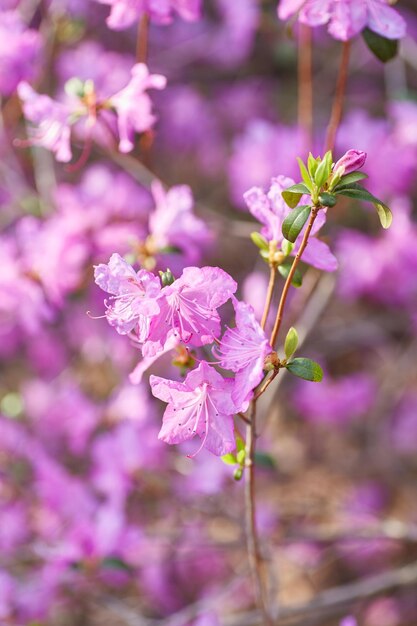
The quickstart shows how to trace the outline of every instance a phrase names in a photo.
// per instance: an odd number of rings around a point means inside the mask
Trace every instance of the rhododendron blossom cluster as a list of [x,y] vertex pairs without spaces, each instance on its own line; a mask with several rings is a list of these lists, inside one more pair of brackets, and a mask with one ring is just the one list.
[[109,27],[116,30],[127,28],[144,16],[149,16],[155,23],[166,24],[171,22],[174,14],[178,14],[183,20],[193,21],[198,19],[201,14],[201,0],[94,0],[103,4],[110,5],[111,11],[107,21]]
[[389,0],[339,0],[335,1],[329,0],[280,0],[278,7],[278,15],[281,19],[285,20],[298,13],[298,19],[303,23],[313,27],[328,24],[328,31],[335,38],[345,41],[357,35],[366,27],[384,37],[391,39],[399,39],[405,36],[406,24],[403,18],[390,4]]
[[156,120],[152,112],[151,100],[145,90],[150,88],[163,89],[167,83],[164,76],[150,74],[145,64],[139,63],[132,68],[132,77],[127,86],[104,101],[97,101],[93,83],[75,83],[79,90],[75,95],[71,92],[75,82],[69,82],[69,99],[64,102],[55,101],[48,96],[37,94],[29,84],[23,82],[18,85],[18,94],[23,103],[23,107],[26,118],[35,125],[33,129],[29,129],[30,143],[42,146],[53,152],[58,161],[67,162],[72,159],[71,140],[72,126],[83,123],[87,134],[91,133],[95,125],[100,122],[100,111],[111,110],[116,114],[119,139],[119,151],[128,153],[134,148],[133,140],[135,132],[142,133],[150,129]]

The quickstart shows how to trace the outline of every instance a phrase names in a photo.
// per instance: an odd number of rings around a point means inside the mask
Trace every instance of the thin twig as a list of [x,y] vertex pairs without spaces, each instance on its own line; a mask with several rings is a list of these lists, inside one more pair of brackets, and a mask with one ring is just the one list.
[[350,54],[350,41],[343,42],[342,54],[336,88],[330,120],[326,131],[325,152],[329,150],[333,150],[335,145],[336,135],[342,118],[344,98],[345,94],[348,74],[348,70]]
[[137,34],[136,51],[136,59],[138,63],[146,63],[148,54],[148,44],[149,22],[149,15],[145,12],[140,19],[138,26]]
[[256,401],[262,395],[263,395],[269,386],[273,381],[278,374],[280,370],[275,370],[269,378],[267,379],[256,393],[253,400]]
[[256,402],[253,401],[251,405],[251,414],[250,423],[246,429],[246,450],[245,469],[246,467],[245,494],[246,534],[249,563],[255,592],[256,602],[262,614],[263,623],[267,626],[272,626],[272,621],[267,610],[262,572],[262,561],[259,548],[259,540],[256,523],[255,490],[255,463],[254,459],[255,455],[256,437]]
[[[279,619],[274,622],[275,626],[281,626],[287,624],[304,626],[307,618],[341,615],[354,604],[372,597],[378,596],[394,590],[417,585],[417,561],[408,565],[338,587],[331,588],[320,593],[309,602],[281,607]],[[259,614],[253,612],[233,618],[226,619],[222,622],[224,626],[258,626],[260,618]]]
[[270,275],[265,304],[263,313],[261,321],[261,326],[263,330],[265,328],[270,308],[272,300],[275,283],[276,275],[276,266],[273,262],[270,265]]
[[238,412],[236,415],[242,419],[246,424],[250,424],[251,423],[249,418],[242,412]]
[[303,133],[303,139],[305,143],[306,151],[311,149],[313,132],[313,91],[312,68],[312,37],[311,28],[303,24],[299,24],[298,57],[298,124]]
[[316,206],[312,209],[307,227],[306,229],[299,249],[292,264],[291,269],[284,285],[279,304],[275,322],[270,341],[271,346],[274,347],[282,321],[283,313],[285,305],[288,295],[292,280],[303,253],[308,243],[308,239],[309,237],[320,207]]

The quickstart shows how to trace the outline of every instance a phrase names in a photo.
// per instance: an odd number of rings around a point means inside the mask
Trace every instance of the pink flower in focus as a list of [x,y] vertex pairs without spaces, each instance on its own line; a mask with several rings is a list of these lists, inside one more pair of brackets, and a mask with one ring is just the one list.
[[341,174],[345,175],[358,170],[362,168],[365,163],[367,156],[365,152],[358,150],[350,149],[336,162],[333,168],[334,173],[341,169]]
[[119,334],[127,334],[135,330],[138,336],[139,341],[145,341],[149,330],[150,318],[158,314],[159,308],[156,298],[161,290],[160,280],[146,270],[135,271],[119,254],[115,253],[110,259],[109,263],[95,266],[95,282],[102,289],[113,295],[111,304],[107,304],[106,316],[110,325],[114,326]]
[[189,373],[184,382],[177,382],[168,380],[155,376],[149,377],[153,395],[168,404],[164,414],[162,427],[158,438],[170,444],[176,444],[181,443],[198,435],[202,440],[199,450],[204,446],[215,455],[220,456],[232,451],[235,447],[233,416],[236,410],[231,394],[233,387],[233,381],[224,378],[204,361],[197,368]]
[[[253,216],[265,226],[261,230],[261,234],[269,241],[275,241],[279,247],[284,239],[282,232],[282,224],[284,220],[291,211],[282,198],[282,191],[294,184],[293,180],[284,176],[272,179],[270,189],[266,194],[260,187],[253,187],[244,194],[244,198],[249,209]],[[315,236],[326,221],[326,213],[321,210],[313,226],[307,247],[303,254],[303,261],[319,269],[327,271],[335,271],[338,266],[337,260],[326,244]],[[299,248],[306,225],[298,237],[291,254],[294,257]],[[301,204],[306,203],[301,197]]]
[[390,6],[388,0],[280,0],[278,8],[278,17],[283,20],[287,20],[297,13],[299,21],[312,27],[329,24],[328,31],[334,38],[345,41],[350,39],[358,34],[366,27],[384,37],[391,39],[399,39],[405,36],[406,24],[404,19],[394,8]]
[[245,411],[253,395],[253,389],[262,381],[265,357],[273,351],[263,330],[256,319],[252,307],[243,302],[233,299],[236,316],[236,327],[227,329],[219,345],[213,348],[213,352],[220,360],[221,367],[236,372],[235,385],[231,397],[240,411]]
[[164,89],[166,85],[166,77],[156,74],[150,74],[146,65],[142,63],[134,65],[131,72],[132,77],[128,85],[109,99],[109,103],[115,108],[118,118],[118,127],[120,139],[119,148],[121,152],[130,152],[133,148],[133,138],[134,132],[144,132],[150,129],[154,123],[156,119],[152,112],[152,104],[150,99],[145,90],[151,88],[160,89]]
[[29,129],[29,144],[42,146],[55,154],[57,160],[63,162],[69,162],[72,157],[70,142],[71,130],[69,122],[69,118],[72,112],[70,107],[64,104],[58,102],[45,95],[40,95],[31,88],[29,84],[25,82],[21,82],[18,86],[18,94],[23,103],[23,110],[26,118],[31,122],[37,126],[33,129]]
[[227,301],[237,289],[237,284],[226,272],[216,267],[186,267],[183,272],[182,276],[172,284],[163,288],[158,299],[160,310],[159,314],[151,320],[149,334],[142,350],[144,357],[152,356],[164,350],[167,343],[173,336],[188,344],[199,346],[212,343],[214,338],[220,334],[220,319],[217,309]]
[[97,0],[98,2],[111,6],[111,12],[107,20],[107,25],[114,30],[121,30],[127,28],[137,21],[144,15],[148,15],[154,23],[165,24],[170,23],[173,19],[172,15],[175,10],[180,17],[187,21],[194,21],[200,18],[201,10],[201,0]]

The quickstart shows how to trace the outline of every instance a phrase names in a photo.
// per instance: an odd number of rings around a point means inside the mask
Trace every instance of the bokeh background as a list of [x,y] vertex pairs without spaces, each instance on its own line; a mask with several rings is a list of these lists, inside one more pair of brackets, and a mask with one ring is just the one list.
[[[90,319],[104,313],[103,293],[93,284],[93,267],[117,252],[133,261],[179,272],[187,263],[220,265],[239,282],[239,296],[260,310],[269,272],[248,235],[256,228],[241,197],[253,185],[267,186],[278,173],[298,178],[295,157],[306,152],[297,124],[297,30],[277,21],[275,0],[204,0],[203,18],[191,24],[176,18],[171,25],[150,26],[148,64],[152,72],[167,75],[167,89],[151,94],[158,120],[152,132],[140,137],[132,155],[120,155],[105,135],[98,137],[87,163],[73,172],[42,148],[18,148],[14,141],[27,133],[15,86],[26,79],[40,92],[59,99],[69,78],[93,79],[98,93],[112,94],[127,84],[135,60],[136,28],[117,33],[105,25],[109,8],[92,0],[0,1],[0,369],[0,623],[9,626],[204,626],[257,624],[245,550],[243,518],[243,485],[233,479],[233,469],[204,450],[194,459],[187,458],[188,446],[171,448],[157,439],[164,407],[150,395],[146,377],[138,386],[128,378],[140,358],[138,349],[101,319]],[[258,470],[259,528],[271,575],[271,598],[284,607],[309,601],[327,589],[357,583],[351,597],[320,613],[313,609],[290,623],[336,626],[345,616],[354,616],[361,626],[414,626],[417,622],[416,572],[407,584],[401,574],[405,565],[417,569],[417,356],[417,227],[415,220],[417,157],[417,12],[412,0],[398,6],[409,25],[397,59],[384,66],[373,57],[359,38],[353,43],[344,118],[337,139],[336,158],[351,147],[368,152],[369,189],[393,208],[393,228],[383,232],[369,207],[347,200],[329,215],[324,236],[341,264],[334,275],[308,269],[302,288],[292,293],[285,326],[296,325],[306,355],[322,363],[326,379],[317,385],[281,376],[261,401]],[[314,30],[314,152],[321,153],[342,47],[323,29]],[[159,203],[149,186],[154,175],[172,188],[171,203],[191,204],[195,215],[184,236],[170,223],[165,230],[171,247],[149,254],[149,236],[158,237],[154,215]],[[179,376],[168,358],[152,366],[151,373]],[[387,583],[372,593],[375,577],[388,572]],[[75,158],[82,152],[83,136],[75,140]]]

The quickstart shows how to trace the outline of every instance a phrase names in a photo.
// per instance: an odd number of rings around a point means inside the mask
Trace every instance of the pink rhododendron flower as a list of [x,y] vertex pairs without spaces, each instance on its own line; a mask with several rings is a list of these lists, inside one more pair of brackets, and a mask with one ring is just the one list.
[[8,96],[13,92],[19,82],[23,80],[30,80],[35,77],[39,68],[40,54],[42,46],[41,34],[34,30],[27,28],[17,12],[11,11],[0,12],[0,94]]
[[[262,188],[254,187],[245,193],[244,198],[251,214],[264,225],[261,231],[262,235],[269,241],[276,241],[279,247],[284,239],[281,231],[283,221],[291,211],[282,198],[282,191],[295,183],[292,179],[283,176],[279,176],[273,179],[269,190],[266,194]],[[335,271],[338,266],[337,260],[326,244],[315,236],[326,221],[326,214],[322,209],[319,213],[313,226],[307,247],[303,254],[303,261],[319,269],[327,271]],[[298,237],[291,254],[294,257],[299,248],[306,225]],[[307,203],[301,198],[300,204]]]
[[263,330],[257,321],[253,310],[251,306],[233,299],[236,316],[236,327],[227,329],[219,345],[213,348],[213,352],[220,360],[221,367],[235,372],[235,386],[232,393],[232,397],[239,411],[245,411],[253,395],[253,389],[262,381],[265,357],[273,351]]
[[234,139],[232,146],[232,153],[229,160],[228,173],[231,197],[234,203],[245,210],[245,204],[243,200],[243,193],[252,186],[267,186],[277,171],[292,178],[298,175],[296,159],[304,150],[302,133],[296,128],[272,123],[262,119],[255,118],[250,120],[243,132]]
[[150,74],[146,65],[141,63],[132,66],[130,81],[125,87],[112,96],[99,97],[91,80],[89,85],[80,81],[86,90],[84,95],[67,95],[65,102],[58,102],[45,95],[40,95],[32,89],[28,83],[22,81],[18,86],[18,94],[23,103],[24,115],[37,126],[30,130],[30,144],[40,145],[54,152],[58,161],[69,162],[72,156],[70,141],[72,127],[78,122],[82,121],[84,125],[82,134],[91,142],[92,134],[101,118],[109,123],[110,109],[116,113],[119,136],[119,148],[121,152],[130,152],[133,148],[133,137],[135,132],[145,132],[151,128],[156,119],[152,112],[152,103],[145,90],[150,88],[163,89],[167,83],[163,75]]
[[149,318],[159,313],[159,306],[156,299],[161,289],[160,280],[151,273],[145,270],[135,271],[119,254],[114,253],[107,265],[101,264],[95,267],[95,281],[101,289],[112,294],[111,304],[107,304],[106,316],[109,322],[121,334],[127,334],[134,330],[137,332],[139,341],[145,341],[149,331]]
[[341,169],[341,174],[345,175],[358,170],[362,168],[365,163],[367,156],[365,152],[358,150],[350,149],[336,162],[333,168],[334,173]]
[[200,17],[201,9],[201,0],[97,0],[98,2],[111,6],[111,12],[107,20],[108,26],[113,29],[120,30],[128,27],[139,20],[142,16],[147,14],[155,22],[161,24],[166,24],[171,22],[173,18],[173,12],[177,12],[179,16],[185,20],[190,21],[196,20]]
[[280,0],[278,8],[279,19],[286,20],[298,12],[299,21],[312,27],[329,24],[328,31],[334,38],[345,41],[357,35],[366,27],[384,37],[391,39],[399,39],[405,36],[406,24],[403,18],[394,8],[390,6],[388,0]]
[[132,77],[128,85],[109,99],[110,104],[115,108],[118,117],[117,121],[120,139],[119,148],[121,152],[130,152],[133,148],[133,138],[134,132],[143,132],[150,129],[154,123],[156,119],[152,112],[152,104],[150,98],[144,91],[149,88],[162,89],[166,87],[166,79],[163,75],[150,74],[146,65],[141,62],[133,66],[131,73]]
[[63,162],[69,162],[72,157],[70,142],[71,130],[69,120],[72,111],[70,107],[64,104],[58,102],[45,95],[40,95],[32,89],[29,84],[25,82],[21,82],[18,86],[18,94],[23,103],[23,110],[26,118],[36,126],[29,129],[30,144],[41,146],[51,151],[55,154],[57,160]]
[[163,251],[173,247],[178,249],[190,263],[195,263],[201,257],[201,248],[206,246],[211,237],[206,223],[197,217],[193,213],[194,200],[190,186],[184,185],[177,185],[166,191],[160,181],[153,181],[152,186],[152,191],[156,206],[149,218],[149,228],[152,244],[159,251]]
[[153,395],[168,404],[164,414],[162,427],[158,437],[169,444],[176,444],[181,443],[197,435],[202,439],[200,448],[205,447],[215,455],[220,456],[232,451],[235,447],[233,416],[236,410],[232,397],[233,381],[229,379],[225,379],[204,361],[197,368],[189,373],[184,382],[176,382],[151,375],[150,382]]
[[164,350],[167,342],[173,336],[190,345],[199,346],[211,343],[220,333],[220,319],[217,309],[227,301],[237,289],[237,284],[226,272],[216,267],[187,267],[180,278],[170,285],[163,288],[158,299],[160,310],[159,314],[151,320],[149,334],[142,350],[144,356],[152,356]]
[[[338,289],[343,298],[352,300],[365,296],[388,307],[398,307],[403,311],[415,312],[415,307],[417,291],[417,228],[411,217],[411,206],[408,200],[397,198],[391,205],[395,213],[395,219],[391,228],[374,238],[355,230],[345,229],[341,232],[337,244],[338,257],[340,261],[341,269],[339,277]],[[350,262],[354,258],[358,258],[362,261],[358,265]],[[403,246],[406,238],[408,245]],[[402,279],[398,280],[399,271]]]
[[[337,153],[343,153],[353,145],[357,148],[367,153],[367,173],[369,177],[366,187],[378,197],[386,200],[409,192],[415,182],[415,171],[417,164],[417,136],[415,132],[416,124],[409,115],[414,108],[417,113],[417,105],[404,101],[399,101],[390,105],[391,119],[376,118],[372,117],[363,110],[354,110],[348,114],[339,129],[337,140]],[[397,158],[400,153],[402,158]]]
[[[73,219],[72,213],[57,213],[44,222],[29,216],[22,219],[16,230],[21,248],[24,253],[24,262],[27,270],[33,273],[42,284],[46,294],[52,303],[61,307],[68,292],[76,290],[82,282],[86,263],[89,256],[91,246],[86,235],[86,230],[81,220]],[[58,266],[60,271],[55,271]]]
[[19,258],[19,251],[14,241],[3,236],[0,240],[0,264],[2,269],[0,275],[0,344],[5,343],[7,336],[14,329],[18,329],[20,335],[23,332],[29,335],[38,334],[43,325],[47,322],[51,322],[53,318],[53,312],[45,299],[45,295],[39,283],[28,276],[21,258]]

